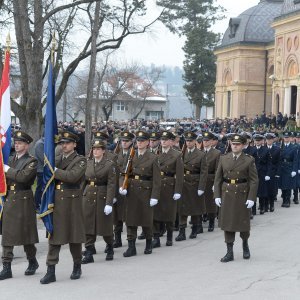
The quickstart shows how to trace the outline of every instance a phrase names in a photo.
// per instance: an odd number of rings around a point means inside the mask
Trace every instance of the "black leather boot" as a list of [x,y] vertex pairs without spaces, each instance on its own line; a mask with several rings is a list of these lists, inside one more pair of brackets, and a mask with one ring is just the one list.
[[94,261],[92,249],[93,246],[87,246],[86,249],[85,253],[84,251],[85,254],[82,259],[81,263],[84,264],[93,263]]
[[214,231],[215,222],[215,218],[214,217],[210,217],[209,220],[208,232],[210,232]]
[[115,239],[113,244],[113,248],[117,248],[122,247],[122,245],[121,232],[116,232],[115,235]]
[[152,242],[152,248],[156,248],[161,247],[160,241],[159,234],[155,234],[154,237],[154,238]]
[[[88,247],[90,247],[90,251],[92,255],[96,254],[96,249],[94,245],[90,246]],[[85,256],[86,254],[86,252],[87,250],[83,251],[82,250],[82,255]]]
[[179,232],[178,236],[174,239],[177,241],[181,241],[186,240],[185,228],[181,228],[180,227]]
[[146,239],[145,234],[143,231],[142,232],[138,237],[139,240],[142,240]]
[[48,283],[54,282],[56,281],[55,270],[55,265],[50,265],[52,266],[48,266],[46,275],[40,280],[40,283],[43,284],[50,284]]
[[136,254],[136,249],[135,244],[136,240],[135,239],[133,240],[128,240],[128,248],[123,254],[124,257],[128,257],[135,256]]
[[151,254],[152,252],[152,239],[146,239],[146,246],[144,252],[144,254]]
[[250,257],[250,252],[248,244],[248,240],[244,240],[243,243],[243,258],[245,259],[249,259]]
[[259,207],[260,213],[261,215],[265,213],[265,203],[264,198],[259,198],[259,205],[260,203]]
[[294,199],[293,200],[294,204],[299,204],[298,195],[298,189],[294,189]]
[[269,210],[270,212],[274,212],[274,198],[272,198],[274,197],[270,198],[270,209]]
[[191,239],[193,239],[197,237],[197,231],[198,227],[197,229],[198,226],[197,225],[193,225],[192,227],[192,231],[189,237]]
[[113,260],[114,256],[113,244],[112,246],[111,244],[109,245],[108,243],[107,247],[108,245],[108,252],[107,250],[106,260],[108,261]]
[[3,280],[7,279],[12,278],[11,263],[9,262],[4,262],[3,264],[3,268],[1,272],[0,273],[0,280]]
[[70,276],[70,279],[75,280],[80,278],[82,273],[81,268],[81,264],[75,264],[74,262],[73,269],[73,270]]
[[37,262],[36,258],[31,258],[33,259],[29,259],[29,263],[28,267],[25,272],[25,275],[34,275],[39,266],[38,262]]
[[288,198],[286,202],[286,207],[289,208],[290,206],[290,198]]
[[233,247],[233,243],[227,243],[227,251],[226,255],[222,258],[221,257],[221,262],[229,262],[234,260]]
[[173,244],[173,231],[167,231],[167,237],[166,246],[172,246]]
[[200,222],[197,226],[196,233],[199,234],[203,233],[203,229],[202,220],[201,223]]

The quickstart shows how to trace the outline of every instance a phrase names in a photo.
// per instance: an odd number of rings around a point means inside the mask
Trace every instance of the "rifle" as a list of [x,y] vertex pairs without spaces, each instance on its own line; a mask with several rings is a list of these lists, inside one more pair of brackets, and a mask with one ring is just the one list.
[[184,157],[187,147],[186,140],[184,143],[181,151],[182,159],[184,159]]
[[125,188],[127,191],[128,185],[129,177],[132,170],[132,161],[135,154],[135,144],[133,144],[130,150],[126,165],[125,172],[124,180],[122,186],[123,191]]
[[118,138],[118,141],[114,150],[114,153],[117,154],[120,152],[120,147],[121,149],[120,145],[120,141]]

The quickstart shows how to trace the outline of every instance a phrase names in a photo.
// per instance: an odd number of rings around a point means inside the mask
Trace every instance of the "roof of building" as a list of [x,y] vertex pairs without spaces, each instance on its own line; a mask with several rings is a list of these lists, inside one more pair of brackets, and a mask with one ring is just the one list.
[[[241,14],[236,18],[231,18],[229,22],[229,26],[225,33],[221,44],[219,48],[230,46],[235,44],[239,44],[243,43],[247,44],[252,43],[260,43],[264,44],[269,43],[274,41],[274,30],[271,26],[271,24],[275,18],[281,15],[283,8],[284,4],[284,0],[261,0],[257,5],[248,9]],[[293,2],[295,0],[289,0]]]
[[298,0],[285,0],[283,6],[282,5],[281,17],[284,17],[286,15],[291,14],[295,12],[300,10],[300,1]]

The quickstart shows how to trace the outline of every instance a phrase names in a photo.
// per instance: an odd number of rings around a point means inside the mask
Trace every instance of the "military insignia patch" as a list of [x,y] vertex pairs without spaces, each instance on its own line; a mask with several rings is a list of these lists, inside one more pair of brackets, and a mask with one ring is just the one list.
[[127,137],[128,135],[127,131],[125,134],[124,132],[124,136]]
[[96,132],[96,136],[99,137],[102,135],[98,132],[97,134]]
[[69,137],[69,133],[67,131],[65,134],[64,132],[64,137],[68,138]]
[[29,168],[34,168],[35,164],[34,162],[33,162],[29,164]]
[[82,168],[84,168],[86,164],[85,161],[80,161],[79,166]]

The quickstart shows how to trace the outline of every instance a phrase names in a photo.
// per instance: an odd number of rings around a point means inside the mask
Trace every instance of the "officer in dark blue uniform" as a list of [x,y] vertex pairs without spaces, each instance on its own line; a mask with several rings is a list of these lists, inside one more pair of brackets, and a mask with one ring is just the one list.
[[259,204],[260,214],[264,214],[265,210],[265,204],[267,201],[268,196],[268,192],[267,181],[269,181],[271,177],[267,175],[270,173],[271,166],[271,162],[269,157],[267,148],[265,147],[264,146],[264,136],[260,134],[255,134],[253,137],[255,146],[253,147],[252,151],[252,155],[255,159],[255,164],[257,169],[259,180],[259,184],[258,188],[257,195],[259,199]]
[[[297,160],[299,163],[299,145],[296,141],[297,136],[297,132],[291,132],[291,144],[295,147],[297,154]],[[293,197],[294,195],[293,201],[295,204],[299,204],[298,195],[298,173],[297,171],[296,180],[296,184],[294,189],[293,190]]]
[[270,162],[270,168],[268,168],[267,176],[267,191],[268,191],[266,200],[265,205],[265,211],[268,211],[273,212],[274,210],[274,202],[277,196],[278,190],[278,182],[280,162],[280,147],[276,146],[274,143],[276,137],[274,133],[267,133],[265,134],[266,142],[266,149],[267,149]]
[[296,174],[297,182],[297,186],[296,193],[298,202],[299,200],[298,196],[299,198],[300,186],[300,132],[297,132],[296,135],[296,141],[297,151],[298,167],[297,176]]
[[283,142],[281,150],[281,159],[280,174],[279,187],[282,191],[282,196],[283,200],[282,207],[290,207],[291,190],[296,188],[296,177],[298,169],[298,164],[297,151],[296,147],[291,144],[291,132],[284,132],[283,137]]

